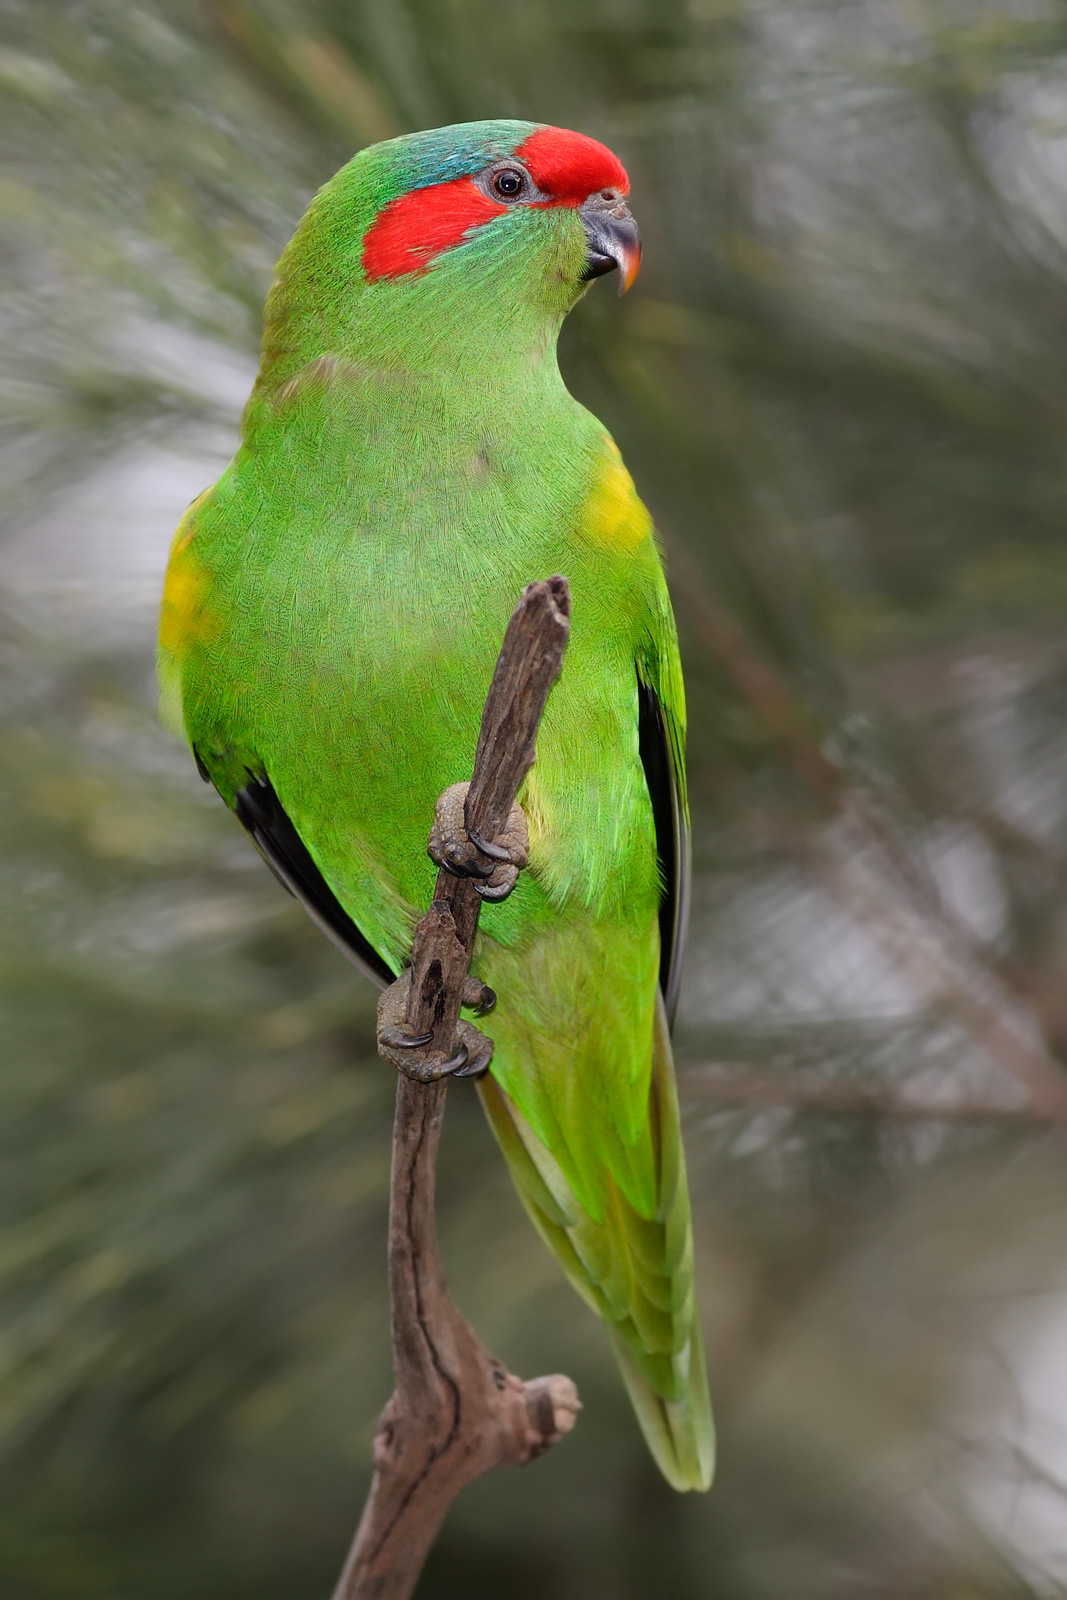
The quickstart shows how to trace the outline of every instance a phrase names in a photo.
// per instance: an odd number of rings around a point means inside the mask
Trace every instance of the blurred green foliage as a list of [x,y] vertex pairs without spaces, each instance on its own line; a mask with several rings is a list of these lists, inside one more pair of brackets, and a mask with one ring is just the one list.
[[[358,145],[411,128],[492,115],[535,116],[603,137],[627,162],[647,249],[640,283],[624,303],[596,288],[567,325],[562,356],[571,386],[613,429],[667,542],[690,685],[697,895],[678,1042],[713,1383],[722,1425],[720,1479],[710,1498],[672,1498],[645,1459],[599,1329],[566,1287],[520,1213],[471,1095],[450,1096],[439,1200],[445,1255],[459,1300],[514,1370],[572,1372],[587,1406],[573,1439],[527,1471],[476,1484],[455,1507],[420,1593],[542,1600],[1004,1600],[1063,1591],[1067,1410],[1064,1140],[1047,1108],[1067,1045],[1067,539],[1067,12],[1058,0],[428,0],[4,0],[0,403],[8,513],[0,546],[0,1595],[6,1600],[325,1596],[339,1567],[367,1479],[372,1423],[390,1388],[384,1290],[384,1215],[392,1084],[372,1049],[374,995],[288,902],[154,719],[153,617],[170,528],[232,450],[271,266],[311,193]],[[898,1115],[908,1096],[945,1104],[937,1121]]]

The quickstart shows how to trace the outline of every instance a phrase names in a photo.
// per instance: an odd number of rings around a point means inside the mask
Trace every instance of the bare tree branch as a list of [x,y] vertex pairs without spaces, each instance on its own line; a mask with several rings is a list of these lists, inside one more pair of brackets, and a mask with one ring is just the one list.
[[507,891],[525,857],[525,823],[514,797],[534,758],[537,730],[549,690],[559,673],[569,628],[569,589],[563,577],[527,587],[510,620],[484,710],[472,781],[447,791],[438,803],[430,852],[441,863],[432,904],[415,931],[411,969],[383,995],[379,1009],[379,1053],[399,1068],[390,1203],[389,1268],[396,1389],[375,1430],[373,1485],[334,1600],[408,1600],[449,1505],[464,1484],[499,1466],[528,1463],[573,1427],[580,1404],[572,1380],[558,1374],[525,1382],[511,1374],[483,1347],[449,1295],[437,1246],[434,1213],[435,1166],[449,1073],[486,1070],[492,1046],[479,1030],[458,1018],[461,1003],[490,1005],[491,993],[467,978],[481,901]]

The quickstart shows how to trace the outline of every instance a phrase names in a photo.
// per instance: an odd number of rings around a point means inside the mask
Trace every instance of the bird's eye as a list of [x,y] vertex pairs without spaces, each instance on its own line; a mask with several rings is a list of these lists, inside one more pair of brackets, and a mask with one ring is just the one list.
[[511,168],[503,168],[495,174],[492,181],[492,186],[495,192],[502,198],[508,200],[514,200],[522,194],[526,184],[525,176],[521,171]]

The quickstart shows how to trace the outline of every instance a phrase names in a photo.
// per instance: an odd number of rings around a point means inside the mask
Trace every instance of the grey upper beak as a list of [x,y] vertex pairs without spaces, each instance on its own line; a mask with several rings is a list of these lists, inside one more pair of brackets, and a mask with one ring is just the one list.
[[619,191],[610,189],[596,192],[578,209],[589,244],[589,252],[583,278],[588,280],[618,268],[620,273],[619,294],[625,293],[636,277],[641,258],[641,243],[638,228]]

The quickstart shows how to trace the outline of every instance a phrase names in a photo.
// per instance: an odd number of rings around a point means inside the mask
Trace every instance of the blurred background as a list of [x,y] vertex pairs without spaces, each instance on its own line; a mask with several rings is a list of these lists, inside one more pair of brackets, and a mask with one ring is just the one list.
[[642,278],[625,302],[596,285],[563,335],[567,381],[613,430],[664,535],[688,673],[697,882],[677,1045],[721,1465],[710,1497],[673,1497],[646,1459],[599,1327],[573,1295],[520,1212],[471,1091],[450,1094],[439,1195],[444,1254],[458,1299],[487,1342],[519,1373],[571,1372],[587,1406],[574,1436],[538,1464],[472,1486],[455,1506],[419,1592],[446,1600],[1007,1600],[1067,1593],[1067,639],[1067,6],[1043,0],[8,0],[2,5],[4,529],[0,548],[0,1595],[5,1600],[316,1600],[329,1594],[363,1501],[374,1420],[391,1387],[384,1287],[385,1207],[393,1080],[372,1050],[374,994],[284,895],[156,718],[152,635],[167,541],[185,505],[227,461],[256,362],[260,307],[274,261],[313,191],[359,146],[410,129],[500,114],[564,123],[608,141],[627,163],[646,248]]

